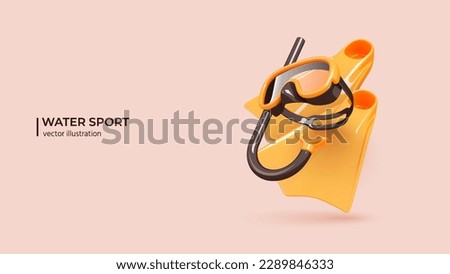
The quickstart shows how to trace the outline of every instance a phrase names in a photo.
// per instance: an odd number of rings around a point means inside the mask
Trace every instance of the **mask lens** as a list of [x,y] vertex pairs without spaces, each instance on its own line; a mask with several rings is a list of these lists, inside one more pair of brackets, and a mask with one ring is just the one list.
[[325,87],[330,76],[330,72],[327,70],[317,69],[313,69],[293,76],[290,80],[296,84],[297,91],[301,97],[310,98],[319,96],[327,90],[328,90],[328,87]]
[[329,64],[323,61],[317,61],[299,65],[281,73],[274,78],[267,87],[261,96],[264,96],[264,105],[268,105],[277,100],[281,93],[283,87],[288,81],[295,83],[297,89],[297,93],[302,97],[309,98],[319,96],[329,88],[326,86],[330,77]]

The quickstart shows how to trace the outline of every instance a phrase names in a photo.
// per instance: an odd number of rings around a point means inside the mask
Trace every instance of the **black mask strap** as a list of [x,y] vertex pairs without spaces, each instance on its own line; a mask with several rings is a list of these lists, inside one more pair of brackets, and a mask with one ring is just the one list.
[[[354,104],[354,100],[353,95],[350,89],[343,79],[341,78],[338,84],[334,84],[330,87],[329,94],[335,89],[343,90],[350,100],[350,106],[338,112],[329,114],[321,115],[314,115],[306,117],[297,114],[291,111],[284,107],[286,104],[296,102],[308,102],[302,98],[293,98],[294,95],[298,96],[295,91],[294,93],[288,89],[283,89],[282,94],[282,104],[283,108],[281,113],[286,117],[291,120],[301,124],[305,125],[314,130],[328,130],[337,128],[345,124],[350,116],[353,110]],[[330,120],[338,118],[344,115],[346,116],[343,119],[337,122],[333,123],[326,123],[324,124],[318,123],[319,121]]]

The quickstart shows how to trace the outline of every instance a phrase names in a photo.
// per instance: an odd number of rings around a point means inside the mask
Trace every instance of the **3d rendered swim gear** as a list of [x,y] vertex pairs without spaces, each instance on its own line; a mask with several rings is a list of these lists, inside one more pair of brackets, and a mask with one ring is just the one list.
[[[264,83],[261,91],[259,104],[263,111],[258,122],[250,141],[247,152],[247,157],[250,168],[256,175],[266,180],[276,181],[288,178],[300,171],[307,162],[311,156],[311,152],[303,148],[296,158],[289,164],[284,167],[277,169],[270,169],[263,166],[258,158],[258,149],[270,120],[272,116],[277,116],[281,114],[292,121],[305,125],[314,130],[328,130],[335,129],[345,124],[350,116],[353,110],[354,101],[352,92],[339,74],[338,66],[329,58],[325,57],[317,57],[296,62],[289,64],[270,75]],[[350,102],[350,106],[335,113],[329,113],[324,115],[318,114],[305,117],[288,110],[285,106],[292,103],[306,103],[314,105],[325,105],[335,102],[341,93],[342,90],[348,97]],[[297,77],[314,70],[320,70],[328,72],[326,77],[322,77],[321,81],[316,81],[313,86],[302,81],[305,77]],[[299,50],[295,43],[290,55],[295,55],[292,51]],[[345,117],[336,122],[328,123],[330,121],[343,116]],[[303,38],[297,38],[296,44],[299,40]],[[323,120],[326,124],[322,124]]]
[[[274,171],[281,175],[278,181],[282,191],[287,196],[299,196],[316,198],[347,212],[351,209],[375,118],[378,102],[376,97],[372,92],[359,89],[372,68],[374,57],[374,50],[372,44],[366,40],[358,39],[347,44],[334,56],[328,57],[337,68],[341,78],[352,93],[353,102],[342,87],[338,98],[326,105],[299,102],[285,104],[284,108],[293,113],[306,118],[316,115],[338,114],[343,110],[353,107],[352,111],[337,118],[330,124],[327,118],[320,121],[332,125],[345,119],[343,123],[334,129],[323,130],[310,128],[307,123],[299,123],[281,112],[267,105],[271,102],[282,101],[283,89],[279,88],[277,92],[267,95],[271,90],[265,91],[266,81],[261,92],[260,96],[254,98],[245,104],[245,108],[257,117],[261,117],[257,127],[258,132],[254,132],[252,141],[248,148],[247,153],[249,164],[252,159],[252,153],[257,153],[257,159],[261,165],[270,171],[267,177],[273,177]],[[295,91],[299,97],[310,99],[309,95],[318,97],[329,90],[316,92],[320,87],[327,87],[326,82],[333,73],[329,73],[328,69],[312,69],[294,76],[286,77],[276,87],[284,87],[288,81],[295,86],[295,79],[300,85],[300,89],[289,87],[291,93]],[[297,63],[305,64],[312,61],[296,61],[304,42],[302,38],[298,38],[285,64],[287,66]],[[271,142],[259,149],[258,145],[261,141],[254,137],[262,138],[264,136]],[[270,124],[264,128],[265,121],[262,119],[271,119]],[[271,75],[280,76],[280,72]],[[337,83],[332,80],[330,86]]]

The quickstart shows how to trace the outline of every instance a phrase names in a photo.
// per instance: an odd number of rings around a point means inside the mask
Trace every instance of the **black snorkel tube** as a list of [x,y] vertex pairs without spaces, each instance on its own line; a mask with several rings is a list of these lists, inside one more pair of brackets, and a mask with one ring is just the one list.
[[[311,156],[311,152],[303,149],[292,163],[282,168],[276,169],[268,169],[261,164],[258,158],[258,150],[266,129],[269,124],[272,115],[271,110],[264,110],[261,115],[249,142],[247,152],[247,160],[251,170],[258,176],[263,179],[271,181],[276,181],[285,179],[292,176],[301,170],[308,161]],[[296,62],[304,45],[305,41],[302,37],[297,37],[285,62],[284,67],[295,62]]]

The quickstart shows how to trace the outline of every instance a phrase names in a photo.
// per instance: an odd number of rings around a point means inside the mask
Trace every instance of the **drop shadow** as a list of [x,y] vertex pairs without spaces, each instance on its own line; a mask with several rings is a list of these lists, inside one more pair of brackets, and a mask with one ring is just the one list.
[[258,220],[265,223],[276,224],[298,225],[313,224],[333,224],[358,223],[362,223],[370,219],[365,215],[348,213],[338,212],[278,212],[274,212],[259,216]]

